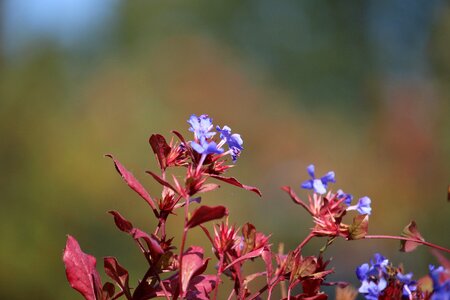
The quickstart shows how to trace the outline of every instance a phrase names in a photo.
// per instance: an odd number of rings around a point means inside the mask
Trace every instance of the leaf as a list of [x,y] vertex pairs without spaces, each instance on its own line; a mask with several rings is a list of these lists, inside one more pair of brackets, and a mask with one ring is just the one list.
[[447,200],[450,201],[450,185],[448,185],[448,195],[446,196],[448,196]]
[[131,235],[134,240],[143,239],[146,243],[151,256],[155,263],[156,263],[159,258],[164,252],[159,243],[156,239],[149,235],[145,232],[137,228],[133,227],[132,223],[127,220],[116,211],[109,211],[110,214],[114,216],[114,220],[117,227],[122,231]]
[[[426,241],[425,240],[421,235],[417,228],[415,221],[412,221],[403,229],[402,236],[408,238],[422,241]],[[410,252],[416,249],[420,244],[420,243],[409,241],[402,240],[401,242],[401,246],[400,251],[405,252]]]
[[132,237],[136,240],[141,238],[146,242],[150,255],[155,263],[159,260],[160,256],[164,254],[164,251],[157,240],[140,229],[134,228],[131,233]]
[[229,263],[224,270],[226,270],[228,269],[235,264],[249,259],[255,258],[261,255],[264,250],[264,247],[261,247],[244,255]]
[[365,215],[358,215],[354,217],[352,225],[349,228],[348,240],[355,240],[364,238],[368,231],[368,225],[369,217],[366,213]]
[[114,257],[105,257],[104,260],[104,265],[105,273],[118,284],[126,296],[127,294],[127,299],[131,298],[131,295],[129,287],[129,275],[127,270],[120,265]]
[[198,208],[193,212],[192,216],[188,222],[187,223],[187,228],[193,228],[199,225],[212,220],[219,219],[227,215],[228,215],[228,210],[227,208],[223,206],[219,206],[211,207],[203,205]]
[[116,225],[119,229],[120,230],[124,232],[129,233],[132,231],[133,227],[132,223],[125,219],[119,212],[115,211],[110,211],[107,213],[109,213],[114,216],[114,220]]
[[221,185],[210,183],[209,184],[205,184],[201,186],[201,187],[198,191],[198,193],[203,193],[213,191],[221,187],[219,186]]
[[191,279],[186,296],[186,299],[206,300],[210,300],[209,294],[214,290],[217,276],[215,275],[199,275]]
[[203,259],[204,254],[204,250],[200,247],[196,246],[190,246],[183,255],[182,267],[181,271],[182,289],[182,297],[185,293],[189,285],[191,280],[194,276],[202,274],[206,269],[208,261]]
[[111,299],[114,295],[115,292],[115,288],[114,284],[110,283],[111,282],[106,282],[103,286],[102,290],[103,292],[104,298],[108,300],[109,299]]
[[289,195],[293,201],[295,203],[300,205],[312,215],[314,215],[314,214],[311,210],[296,194],[292,189],[292,188],[288,186],[285,186],[281,187],[281,189],[289,194]]
[[159,176],[151,171],[146,171],[146,173],[150,175],[159,183],[164,186],[169,188],[175,192],[178,193],[178,192],[170,183],[163,179]]
[[255,187],[245,185],[241,184],[238,180],[232,177],[225,177],[218,175],[209,175],[213,178],[215,178],[217,179],[244,189],[255,193],[261,197],[262,195],[260,191]]
[[66,275],[71,287],[73,288],[82,294],[86,300],[96,300],[97,296],[101,296],[102,294],[100,277],[96,269],[96,258],[83,252],[80,247],[76,239],[69,235],[68,234],[65,250],[64,248],[63,259],[65,265]]
[[302,260],[301,261],[296,271],[296,275],[299,277],[306,277],[312,275],[315,271],[317,267],[317,261],[316,257],[312,256],[309,256]]
[[149,194],[139,181],[134,177],[132,173],[128,171],[125,167],[110,154],[108,154],[104,156],[110,157],[113,161],[115,165],[116,169],[130,188],[131,188],[143,198],[152,208],[155,211],[156,207],[153,200],[152,199]]
[[242,232],[244,239],[244,248],[242,252],[244,254],[249,252],[255,248],[256,240],[256,231],[255,226],[249,223],[246,223],[242,228]]
[[171,150],[171,148],[167,143],[165,139],[162,135],[158,134],[154,134],[149,138],[149,142],[153,151],[157,157],[161,170],[165,170],[167,167],[167,157],[169,154]]
[[262,258],[265,264],[266,269],[267,281],[269,283],[273,273],[272,257],[272,253],[270,250],[266,249],[265,248],[261,255]]

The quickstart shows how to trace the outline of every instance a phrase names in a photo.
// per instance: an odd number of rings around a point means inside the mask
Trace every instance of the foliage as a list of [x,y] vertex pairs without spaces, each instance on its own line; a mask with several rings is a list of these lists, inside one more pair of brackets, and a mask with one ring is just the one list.
[[[118,289],[110,282],[102,283],[96,268],[96,258],[83,252],[75,238],[69,235],[63,257],[68,283],[88,300],[110,300],[124,297],[129,300],[141,300],[162,297],[169,299],[216,299],[223,279],[227,278],[234,283],[228,298],[247,299],[261,299],[264,293],[269,300],[275,287],[281,288],[283,299],[303,299],[316,300],[329,298],[320,288],[325,285],[336,285],[340,299],[355,299],[356,293],[344,282],[331,282],[326,279],[334,271],[329,266],[331,260],[324,258],[324,253],[337,237],[347,240],[368,239],[393,239],[401,241],[401,250],[408,252],[422,244],[446,252],[450,250],[425,241],[413,220],[404,230],[402,236],[368,235],[369,216],[372,211],[370,197],[364,196],[352,205],[353,196],[340,190],[334,193],[329,188],[329,184],[336,182],[334,172],[330,171],[320,178],[316,178],[314,165],[308,166],[307,170],[311,178],[300,185],[305,189],[313,190],[307,202],[302,200],[290,186],[282,187],[294,202],[306,210],[312,217],[314,224],[310,232],[295,249],[286,253],[273,251],[269,236],[257,230],[253,224],[247,222],[240,229],[228,223],[229,209],[223,205],[211,206],[203,205],[200,195],[219,188],[218,181],[239,187],[261,196],[259,189],[241,183],[235,178],[223,175],[235,165],[227,163],[229,156],[234,164],[243,150],[243,140],[239,134],[232,134],[228,126],[214,128],[211,117],[192,115],[187,122],[192,126],[188,129],[194,133],[194,139],[187,142],[181,133],[173,131],[178,140],[168,143],[162,135],[155,134],[150,137],[149,142],[160,167],[160,173],[146,172],[162,187],[161,198],[152,197],[140,182],[117,159],[108,154],[122,178],[149,206],[151,214],[157,221],[157,227],[150,233],[136,227],[118,212],[110,211],[117,228],[130,236],[141,252],[148,265],[147,271],[134,287],[130,286],[128,271],[113,257],[104,257],[105,274],[112,279]],[[449,263],[441,256],[444,266],[436,267],[430,266],[431,289],[412,279],[412,273],[404,274],[403,267],[394,267],[382,254],[376,254],[370,264],[363,264],[355,270],[361,285],[358,291],[368,299],[450,299]],[[207,268],[211,258],[205,256],[205,250],[201,247],[187,244],[188,232],[195,227],[200,227],[211,244],[217,262],[215,274],[207,274]],[[184,214],[183,234],[179,245],[175,245],[173,236],[166,230],[169,216],[180,213]],[[311,239],[318,237],[327,237],[327,244],[314,256],[304,256],[302,250]],[[265,267],[263,271],[247,274],[243,266],[257,259],[262,260]],[[182,181],[168,171],[174,168],[185,169],[185,176]],[[264,278],[265,283],[255,291],[249,284],[257,278]],[[209,222],[226,218],[214,226],[214,232],[210,232],[204,225]],[[353,212],[358,213],[348,223],[346,215]],[[189,206],[196,206],[192,213]]]

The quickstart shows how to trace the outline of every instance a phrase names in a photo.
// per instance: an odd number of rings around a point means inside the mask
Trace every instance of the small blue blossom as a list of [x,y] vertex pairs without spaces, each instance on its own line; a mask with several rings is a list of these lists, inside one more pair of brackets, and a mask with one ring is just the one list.
[[216,153],[214,154],[220,154],[224,152],[224,150],[219,147],[218,146],[215,142],[211,141],[211,142],[206,141],[205,137],[200,139],[200,144],[194,141],[191,142],[191,145],[194,150],[200,154],[204,155]]
[[366,196],[359,199],[357,204],[356,205],[350,206],[347,209],[347,211],[353,210],[357,210],[359,214],[363,215],[365,214],[370,215],[372,210],[370,204],[371,206],[371,199],[368,197]]
[[365,197],[360,198],[357,205],[357,211],[361,214],[366,214],[370,215],[371,214],[371,210],[370,203],[371,205],[371,200],[369,197],[365,196]]
[[369,276],[369,271],[370,273],[371,268],[370,268],[368,263],[364,263],[356,269],[356,273],[358,280],[362,281],[366,280]]
[[361,286],[358,291],[363,294],[364,294],[365,298],[369,300],[377,300],[379,297],[382,291],[386,288],[387,284],[386,280],[384,278],[380,278],[376,284],[374,281],[369,281],[365,280],[363,281]]
[[209,131],[213,128],[212,119],[207,116],[209,115],[204,114],[199,116],[199,117],[194,114],[192,114],[187,122],[192,126],[189,129],[189,131],[194,132],[195,137],[197,140],[201,140],[203,138],[209,139],[210,138],[216,134],[215,132],[211,132]]
[[417,282],[412,280],[413,273],[403,274],[399,272],[396,276],[399,281],[403,284],[403,290],[402,288],[403,294],[403,296],[408,297],[412,296],[412,292],[416,291],[417,287]]
[[343,203],[344,202],[347,206],[351,206],[350,205],[353,199],[353,195],[345,193],[340,189],[336,193],[338,201],[339,200],[344,199]]
[[384,272],[386,272],[386,267],[388,266],[389,262],[389,260],[379,253],[375,253],[374,255],[374,259],[370,261],[374,268],[379,268]]
[[223,140],[218,144],[221,145],[227,143],[229,150],[230,154],[232,157],[233,162],[235,162],[243,149],[242,145],[243,141],[240,135],[235,133],[236,134],[231,134],[231,128],[227,126],[225,126],[221,129],[218,125],[216,128],[219,133],[220,131],[220,138]]
[[431,265],[429,267],[430,272],[429,273],[433,283],[433,293],[431,299],[432,300],[449,300],[450,298],[450,279],[445,280],[447,281],[442,282],[441,278],[441,274],[446,270],[441,266],[437,268],[435,266]]
[[319,194],[325,194],[327,189],[328,183],[335,183],[335,174],[333,171],[329,171],[329,172],[319,179],[316,179],[315,174],[315,168],[312,164],[307,167],[308,174],[310,175],[311,179],[306,181],[302,183],[301,187],[305,189],[311,189],[315,192]]

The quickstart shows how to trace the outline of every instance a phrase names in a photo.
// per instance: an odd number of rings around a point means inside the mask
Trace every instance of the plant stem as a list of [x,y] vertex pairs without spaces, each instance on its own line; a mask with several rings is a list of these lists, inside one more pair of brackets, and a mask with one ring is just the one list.
[[306,238],[300,243],[294,251],[294,254],[299,254],[302,249],[315,235],[314,233],[310,232]]
[[185,204],[185,218],[183,232],[181,244],[180,248],[179,263],[179,283],[180,295],[182,299],[184,298],[184,294],[182,282],[182,270],[183,254],[186,240],[187,236],[188,228],[187,228],[189,209],[189,197],[187,197]]
[[363,238],[368,239],[388,239],[401,240],[413,242],[425,245],[426,246],[442,251],[449,253],[450,253],[450,249],[445,248],[432,243],[427,242],[422,240],[405,237],[400,236],[380,235],[367,235]]
[[223,266],[223,262],[224,258],[223,254],[220,254],[218,269],[218,270],[215,283],[214,294],[213,300],[215,300],[217,299],[218,289],[219,282],[221,273],[222,273]]

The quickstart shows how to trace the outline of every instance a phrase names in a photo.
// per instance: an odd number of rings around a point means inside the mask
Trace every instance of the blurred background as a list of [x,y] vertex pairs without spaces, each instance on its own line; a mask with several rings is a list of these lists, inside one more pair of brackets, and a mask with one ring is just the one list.
[[[415,219],[426,240],[450,247],[449,206],[446,193],[450,177],[450,5],[443,1],[271,1],[265,0],[211,2],[205,1],[29,0],[0,0],[0,205],[0,299],[81,299],[80,295],[69,287],[65,277],[62,255],[67,233],[75,236],[85,252],[95,255],[102,275],[102,256],[113,255],[130,270],[133,284],[146,271],[146,263],[129,238],[115,228],[108,210],[118,210],[138,227],[150,230],[156,225],[145,203],[127,187],[104,154],[113,153],[157,198],[161,190],[144,171],[158,169],[147,141],[152,132],[170,136],[170,130],[175,129],[189,136],[187,118],[192,114],[208,113],[217,125],[228,125],[243,136],[245,149],[231,175],[262,190],[263,197],[229,186],[205,196],[204,203],[229,205],[231,223],[241,225],[250,220],[260,230],[271,234],[274,250],[282,240],[289,251],[307,235],[313,221],[278,188],[290,184],[304,199],[307,193],[298,187],[307,178],[306,166],[314,162],[318,176],[334,169],[337,181],[332,190],[340,188],[358,198],[367,195],[374,201],[369,231],[373,234],[398,234],[411,219]],[[376,252],[384,254],[397,264],[401,262],[418,278],[426,273],[428,263],[438,263],[425,247],[408,254],[398,252],[397,241],[338,241],[326,252],[336,270],[329,280],[346,280],[358,286],[353,270]],[[190,243],[205,246],[207,255],[212,255],[202,233],[196,229],[189,237]],[[305,250],[305,254],[315,254],[325,241],[316,239]],[[172,231],[177,240],[182,230],[175,217]]]

